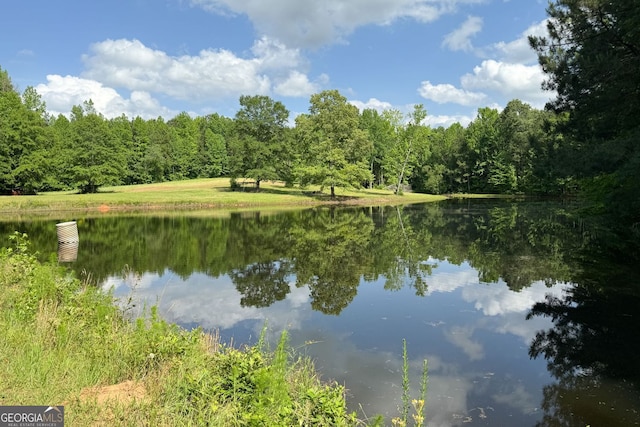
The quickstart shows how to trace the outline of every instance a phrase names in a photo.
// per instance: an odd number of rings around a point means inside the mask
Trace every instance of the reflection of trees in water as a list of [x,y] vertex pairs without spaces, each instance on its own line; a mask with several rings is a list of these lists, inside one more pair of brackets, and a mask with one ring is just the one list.
[[561,281],[569,281],[572,273],[572,269],[568,258],[576,245],[582,244],[582,239],[576,238],[576,230],[563,208],[544,209],[538,204],[531,204],[524,210],[517,203],[507,207],[494,207],[490,209],[487,216],[481,216],[474,219],[476,237],[469,248],[470,258],[473,266],[478,269],[481,282],[494,282],[501,278],[511,290],[518,291],[529,286],[532,282],[542,280],[549,286]]
[[401,289],[406,286],[414,287],[417,295],[422,296],[426,295],[428,288],[427,278],[431,275],[433,264],[428,262],[432,245],[433,236],[430,227],[423,227],[416,229],[411,222],[407,213],[401,207],[394,207],[380,212],[377,218],[378,225],[372,234],[372,244],[370,250],[374,257],[372,261],[376,278],[380,275],[385,277],[384,289],[393,291]]
[[244,269],[235,269],[228,273],[238,291],[243,295],[240,302],[242,306],[267,307],[277,301],[283,300],[290,291],[288,280],[289,270],[289,265],[285,262],[259,262],[247,265]]
[[547,297],[546,301],[535,304],[527,317],[541,316],[550,318],[554,324],[553,328],[538,332],[530,347],[530,354],[533,358],[544,357],[547,361],[549,371],[558,379],[558,383],[545,387],[543,407],[546,413],[541,426],[604,425],[637,425],[640,421],[640,365],[637,360],[640,349],[640,318],[637,311],[640,306],[640,282],[638,273],[627,266],[607,265],[607,260],[594,258],[576,277],[578,282],[563,298]]
[[361,209],[353,210],[345,210],[331,208],[318,210],[290,228],[292,244],[286,252],[288,258],[293,262],[297,287],[309,285],[312,300],[311,307],[326,314],[338,314],[354,299],[361,278],[370,265],[368,252],[372,233],[374,226],[372,220]]
[[[550,208],[545,204],[486,201],[450,201],[446,203],[399,207],[348,208],[321,208],[267,215],[258,212],[238,213],[222,218],[136,216],[132,217],[110,216],[78,220],[80,243],[77,262],[70,266],[78,272],[89,272],[98,283],[110,276],[118,275],[127,267],[139,273],[150,272],[162,274],[169,269],[184,278],[196,272],[215,277],[228,273],[241,293],[244,305],[265,306],[285,298],[290,289],[287,282],[295,279],[297,286],[310,286],[314,308],[337,314],[354,298],[361,280],[374,281],[382,278],[388,291],[411,286],[418,295],[426,295],[431,271],[440,259],[455,264],[467,262],[479,271],[481,281],[493,282],[501,278],[514,290],[520,290],[538,279],[553,284],[556,280],[569,281],[573,267],[567,260],[581,240],[567,220],[562,208]],[[45,258],[56,251],[54,222],[35,222],[21,224]],[[15,225],[0,224],[9,235]]]

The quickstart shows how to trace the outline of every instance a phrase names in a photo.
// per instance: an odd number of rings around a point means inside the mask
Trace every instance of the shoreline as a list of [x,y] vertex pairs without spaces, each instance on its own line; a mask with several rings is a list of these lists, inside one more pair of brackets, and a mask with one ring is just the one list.
[[341,189],[334,199],[315,188],[285,187],[283,183],[273,183],[263,184],[260,191],[255,191],[251,188],[246,191],[231,191],[226,178],[212,178],[127,186],[107,187],[96,193],[80,194],[70,191],[49,192],[36,195],[16,195],[0,196],[0,215],[5,219],[27,215],[36,217],[69,214],[149,213],[166,211],[195,212],[207,212],[228,211],[301,209],[318,206],[371,206],[412,204],[439,201],[451,198],[451,195],[434,195],[415,193],[406,193],[398,196],[387,190],[375,189],[347,190]]

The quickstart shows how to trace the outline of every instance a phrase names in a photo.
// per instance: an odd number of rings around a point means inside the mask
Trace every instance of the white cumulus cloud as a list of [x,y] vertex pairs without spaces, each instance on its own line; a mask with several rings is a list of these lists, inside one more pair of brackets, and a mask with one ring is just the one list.
[[308,96],[319,91],[320,85],[309,80],[308,76],[294,69],[285,80],[275,85],[274,90],[275,93],[282,96],[299,97]]
[[107,85],[134,90],[141,90],[164,94],[181,100],[202,100],[214,98],[234,96],[239,93],[248,93],[267,94],[270,87],[270,78],[262,72],[261,66],[270,62],[273,52],[263,47],[262,51],[268,54],[261,58],[256,57],[248,59],[241,58],[226,50],[204,50],[194,56],[187,55],[172,57],[161,51],[152,49],[137,40],[118,39],[120,40],[106,40],[92,45],[90,54],[84,56],[84,61],[87,68],[82,77],[102,82]]
[[459,4],[480,3],[484,0],[326,0],[321,2],[312,0],[191,0],[191,4],[218,14],[244,14],[251,20],[259,33],[280,40],[289,46],[314,47],[339,41],[359,27],[372,24],[379,25],[387,25],[398,19],[407,18],[423,22],[430,22],[438,19],[442,14],[455,12]]
[[[450,83],[434,84],[427,80],[422,81],[418,91],[423,98],[441,104],[450,103],[477,108],[487,106],[501,110],[511,100],[518,99],[529,104],[535,108],[542,109],[548,101],[557,95],[553,92],[544,91],[541,86],[546,77],[538,63],[535,52],[530,48],[528,40],[529,35],[542,36],[547,35],[547,20],[534,23],[527,28],[514,39],[510,41],[501,41],[482,47],[473,46],[471,39],[482,27],[482,19],[471,16],[457,29],[446,36],[442,45],[452,50],[471,52],[484,59],[470,71],[460,77],[459,85]],[[456,115],[427,118],[432,126],[438,124],[446,125],[456,121],[464,125],[469,123],[473,118],[474,113],[460,115],[460,121]]]
[[487,49],[493,53],[502,61],[510,63],[515,63],[532,64],[537,63],[537,56],[529,44],[528,36],[547,36],[547,19],[532,25],[522,32],[521,36],[513,41],[507,42],[501,41],[494,44]]
[[459,114],[455,115],[434,115],[436,116],[429,115],[426,117],[424,123],[429,126],[433,128],[441,127],[446,128],[450,127],[453,123],[458,123],[465,127],[475,118],[470,115]]
[[526,102],[537,108],[542,108],[551,95],[541,89],[541,82],[545,79],[541,68],[537,65],[528,65],[517,63],[502,62],[491,59],[484,61],[473,69],[473,73],[468,73],[461,77],[462,86],[469,89],[483,90],[497,92],[509,100],[517,98]]
[[545,78],[534,51],[529,47],[528,35],[543,36],[547,34],[547,19],[531,25],[514,40],[497,42],[483,48],[475,49],[476,53],[486,58],[470,72],[461,77],[461,86],[466,90],[481,91],[492,95],[493,100],[502,99],[503,104],[513,99],[519,99],[537,108],[543,108],[546,102],[555,96],[555,93],[542,90],[541,85]]
[[130,117],[140,116],[145,119],[149,119],[160,116],[169,117],[174,116],[177,112],[162,106],[159,101],[151,96],[147,91],[131,91],[129,98],[123,97],[114,89],[94,80],[85,79],[73,76],[47,75],[47,84],[39,84],[35,88],[46,103],[49,113],[55,116],[59,114],[68,115],[74,105],[80,105],[91,98],[97,111],[109,119],[124,114]]
[[473,92],[466,90],[457,88],[450,84],[439,84],[435,85],[428,81],[423,81],[418,91],[421,96],[425,98],[441,104],[448,103],[453,103],[467,106],[471,106],[479,104],[486,98],[485,94],[478,92]]
[[367,109],[371,109],[376,110],[379,112],[393,108],[392,104],[388,102],[382,101],[375,98],[371,98],[365,102],[357,100],[350,100],[349,103],[357,107],[361,111]]
[[471,37],[481,31],[483,23],[482,18],[478,17],[470,16],[460,27],[445,36],[442,45],[447,48],[454,51],[470,51],[474,48],[471,42]]
[[241,57],[230,51],[222,49],[209,49],[200,51],[197,55],[172,56],[161,50],[150,48],[137,39],[105,40],[92,45],[89,52],[83,56],[85,68],[80,77],[49,75],[47,84],[41,84],[36,88],[53,114],[68,114],[72,107],[92,98],[97,111],[109,118],[123,114],[151,118],[160,116],[171,117],[178,113],[162,106],[158,99],[168,99],[213,105],[226,103],[244,94],[275,94],[291,97],[306,97],[322,89],[329,79],[324,73],[312,81],[305,72],[309,66],[298,49],[292,49],[265,36],[255,41],[248,57]]

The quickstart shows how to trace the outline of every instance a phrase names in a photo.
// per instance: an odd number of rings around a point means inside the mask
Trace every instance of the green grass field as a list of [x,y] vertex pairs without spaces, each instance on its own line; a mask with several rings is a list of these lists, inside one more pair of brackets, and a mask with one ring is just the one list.
[[219,208],[235,209],[239,208],[276,207],[328,204],[330,203],[375,205],[416,203],[441,200],[446,197],[414,193],[406,193],[402,195],[394,195],[392,191],[379,189],[365,190],[348,190],[336,188],[336,197],[331,199],[326,188],[323,193],[316,187],[301,188],[297,187],[288,188],[282,183],[263,182],[259,191],[255,191],[253,183],[247,181],[241,190],[231,191],[228,178],[212,178],[139,185],[103,187],[96,194],[79,194],[75,191],[53,192],[42,193],[34,196],[0,196],[0,213],[42,213],[56,211],[90,211],[103,212],[112,211],[183,210],[207,210]]

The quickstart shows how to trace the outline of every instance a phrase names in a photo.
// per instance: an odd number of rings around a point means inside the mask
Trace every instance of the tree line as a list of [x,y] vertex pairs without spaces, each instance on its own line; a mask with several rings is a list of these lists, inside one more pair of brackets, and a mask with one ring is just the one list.
[[290,113],[282,103],[262,95],[239,97],[240,108],[233,118],[213,114],[194,118],[183,112],[168,120],[119,117],[108,119],[99,113],[91,100],[73,107],[69,115],[50,116],[40,96],[32,86],[21,94],[14,88],[6,71],[0,70],[0,191],[5,194],[15,190],[24,193],[77,188],[80,192],[96,192],[101,186],[139,184],[207,177],[229,177],[234,183],[240,178],[252,179],[258,189],[262,181],[280,180],[290,185],[318,184],[334,193],[337,187],[387,187],[399,191],[408,186],[419,192],[562,193],[571,187],[571,178],[566,176],[561,163],[563,146],[559,143],[555,128],[558,117],[553,113],[537,110],[518,100],[511,101],[504,110],[480,108],[476,118],[466,128],[457,123],[449,127],[432,128],[423,124],[428,112],[420,104],[406,117],[398,110],[377,111],[368,108],[361,112],[336,90],[327,90],[311,96],[308,113],[295,117],[295,124],[290,125]]

